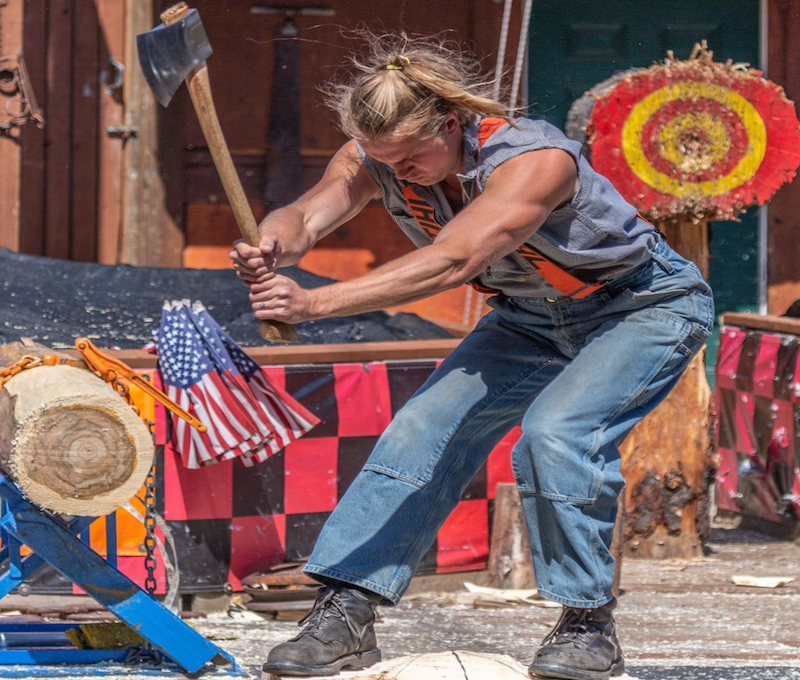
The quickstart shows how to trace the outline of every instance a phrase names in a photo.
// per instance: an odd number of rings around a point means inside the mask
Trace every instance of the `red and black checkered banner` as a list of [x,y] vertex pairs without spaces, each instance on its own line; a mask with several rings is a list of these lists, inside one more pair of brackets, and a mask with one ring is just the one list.
[[651,219],[694,216],[705,219],[731,219],[750,206],[765,203],[783,183],[791,181],[800,162],[800,126],[794,106],[778,85],[762,77],[762,72],[739,65],[713,62],[711,52],[701,51],[687,61],[672,60],[630,73],[597,100],[593,107],[587,131],[594,167],[609,179],[630,203]]
[[[437,359],[428,360],[262,367],[273,385],[287,391],[322,421],[311,431],[265,461],[249,468],[227,461],[199,469],[187,469],[168,444],[167,419],[161,406],[155,408],[157,435],[157,509],[170,529],[177,551],[181,593],[220,592],[226,589],[241,590],[241,579],[285,561],[301,560],[309,556],[324,522],[360,470],[381,433],[392,418],[439,364]],[[496,484],[513,482],[509,453],[520,433],[516,428],[498,445],[462,495],[462,499],[438,533],[436,541],[420,565],[419,573],[440,573],[484,569],[487,563]],[[145,574],[140,526],[118,530],[117,550],[120,569],[138,583],[144,583]],[[73,588],[54,572],[44,569],[33,585],[35,592],[58,592]],[[158,594],[166,591],[163,561],[157,558]]]
[[720,508],[782,524],[795,523],[800,515],[800,337],[727,326],[722,326],[716,374],[715,396],[717,416],[716,441],[721,461],[717,476],[718,502]]

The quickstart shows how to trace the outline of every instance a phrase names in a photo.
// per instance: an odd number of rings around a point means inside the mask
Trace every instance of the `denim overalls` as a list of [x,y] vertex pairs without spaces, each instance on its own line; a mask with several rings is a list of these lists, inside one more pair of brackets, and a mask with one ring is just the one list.
[[[610,549],[619,493],[624,489],[618,446],[635,424],[664,398],[711,333],[714,312],[711,292],[696,266],[674,253],[658,233],[636,222],[628,253],[622,237],[604,245],[616,253],[606,264],[597,259],[588,267],[610,280],[603,288],[582,300],[555,295],[545,284],[531,283],[530,295],[517,294],[525,278],[511,279],[507,289],[488,299],[492,309],[436,370],[396,416],[380,438],[369,459],[325,524],[305,570],[308,574],[361,586],[397,604],[440,528],[493,448],[513,426],[522,423],[522,434],[512,453],[512,465],[527,522],[538,591],[543,597],[570,607],[595,608],[611,600],[615,568]],[[578,173],[584,187],[591,184],[582,165]],[[599,206],[598,215],[613,215],[613,208]],[[639,254],[643,241],[648,244],[644,257]],[[625,202],[612,190],[612,200]]]

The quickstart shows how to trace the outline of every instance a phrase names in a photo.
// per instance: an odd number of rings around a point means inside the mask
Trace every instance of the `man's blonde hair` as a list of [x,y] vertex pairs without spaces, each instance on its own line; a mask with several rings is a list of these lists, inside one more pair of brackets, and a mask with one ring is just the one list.
[[415,135],[424,137],[436,135],[450,111],[456,111],[462,125],[475,120],[476,116],[490,115],[508,119],[507,109],[492,97],[492,80],[483,74],[477,59],[443,38],[414,36],[405,33],[373,34],[362,30],[359,35],[367,45],[367,54],[351,56],[352,69],[346,82],[330,82],[323,88],[326,104],[338,113],[340,130],[350,138],[365,141],[376,141]]

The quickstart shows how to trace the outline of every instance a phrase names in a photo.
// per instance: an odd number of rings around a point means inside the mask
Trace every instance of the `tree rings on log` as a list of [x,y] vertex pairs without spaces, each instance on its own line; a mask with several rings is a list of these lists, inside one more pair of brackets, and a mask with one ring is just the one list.
[[64,365],[38,367],[22,371],[11,379],[0,392],[0,465],[30,501],[48,511],[80,516],[101,516],[113,512],[135,495],[144,483],[153,461],[153,441],[148,428],[129,405],[106,383],[89,371]]
[[[511,657],[504,655],[459,650],[450,652],[412,655],[382,662],[369,668],[359,671],[343,671],[337,676],[343,680],[516,680],[529,680],[526,667]],[[280,676],[269,673],[262,673],[262,680],[281,680]]]

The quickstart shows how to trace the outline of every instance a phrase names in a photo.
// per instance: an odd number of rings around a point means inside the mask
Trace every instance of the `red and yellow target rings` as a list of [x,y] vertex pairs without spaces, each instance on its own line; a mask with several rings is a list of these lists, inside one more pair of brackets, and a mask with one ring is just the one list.
[[[700,196],[711,197],[726,193],[751,179],[763,160],[766,149],[766,129],[763,121],[752,105],[736,92],[712,83],[684,82],[663,87],[648,95],[635,104],[624,123],[622,131],[622,148],[627,161],[635,175],[642,181],[656,190],[678,197]],[[644,125],[658,112],[672,102],[680,104],[671,108],[695,113],[696,125],[711,143],[687,145],[677,150],[680,158],[678,163],[672,162],[661,134],[665,127],[651,130],[652,139],[648,140],[642,136]],[[712,172],[712,177],[703,181],[692,181],[682,169],[684,164],[689,165],[704,160],[705,150],[716,145],[724,146],[739,156],[739,161],[729,173]],[[643,149],[648,145],[652,156],[657,155],[667,161],[671,169],[667,172],[660,172],[648,158]],[[738,129],[746,133],[732,136],[729,129]],[[734,136],[740,140],[738,145],[734,143]],[[714,170],[706,164],[705,170]]]
[[589,128],[593,164],[597,170],[608,177],[626,198],[640,210],[657,218],[688,212],[723,215],[739,213],[744,207],[766,201],[780,185],[792,177],[800,161],[800,123],[792,105],[779,87],[752,72],[733,71],[725,64],[677,62],[681,65],[658,66],[631,74],[598,100],[592,111]]
[[747,134],[743,126],[736,124],[738,118],[719,102],[692,98],[672,101],[658,109],[645,123],[639,136],[645,163],[664,175],[688,182],[697,183],[728,175],[743,158],[749,145]]

